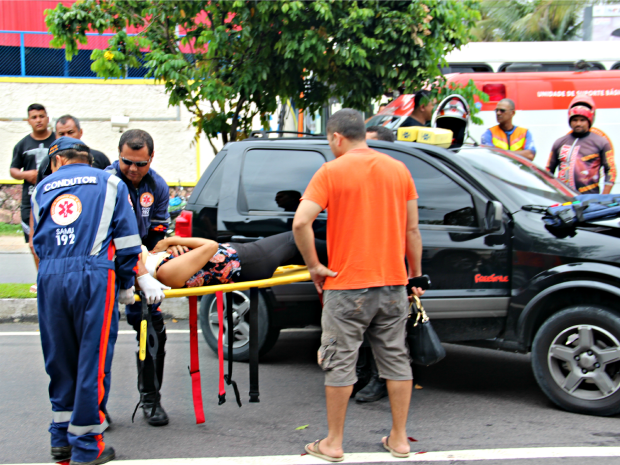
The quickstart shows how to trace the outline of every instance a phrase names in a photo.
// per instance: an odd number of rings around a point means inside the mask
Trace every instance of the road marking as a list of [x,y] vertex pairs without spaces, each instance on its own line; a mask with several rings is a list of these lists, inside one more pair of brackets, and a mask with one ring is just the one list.
[[[595,457],[620,457],[620,447],[542,447],[534,448],[491,449],[424,452],[412,453],[409,458],[405,459],[393,457],[386,452],[364,453],[346,453],[343,464],[368,463],[440,462],[499,460],[562,458]],[[195,458],[163,459],[133,460],[115,460],[115,463],[129,465],[199,465],[325,465],[325,461],[309,455],[284,455],[280,456],[230,457]],[[12,464],[16,465],[48,465],[46,464]]]
[[[32,331],[2,332],[0,330],[0,336],[40,336],[40,331]],[[282,332],[316,332],[320,331],[320,328],[290,328],[282,330]],[[167,334],[189,334],[189,329],[169,329],[168,325],[166,330]],[[135,331],[131,330],[119,330],[117,335],[135,335]],[[202,329],[198,329],[197,332],[202,333]]]
[[[40,336],[40,331],[22,331],[20,332],[0,332],[0,336]],[[166,329],[167,334],[189,334],[189,330],[181,329]],[[119,330],[118,333],[120,335],[134,335],[137,333],[133,330]],[[198,329],[198,333],[202,333],[202,329]]]

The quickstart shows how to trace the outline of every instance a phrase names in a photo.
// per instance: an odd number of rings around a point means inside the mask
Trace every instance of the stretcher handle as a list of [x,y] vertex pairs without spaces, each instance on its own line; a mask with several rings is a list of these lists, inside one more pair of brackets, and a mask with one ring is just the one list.
[[[235,291],[244,291],[253,288],[266,288],[275,286],[307,281],[311,279],[310,274],[305,266],[294,265],[279,267],[271,278],[266,279],[236,283],[225,284],[186,288],[167,290],[164,291],[166,298],[185,297],[214,294],[220,291],[224,293]],[[137,294],[136,301],[140,301],[141,297]]]
[[147,318],[146,314],[148,311],[148,306],[146,300],[142,291],[138,291],[138,295],[141,297],[142,309],[142,319],[140,323],[139,351],[139,360],[143,362],[146,357],[146,347],[148,327],[147,322]]

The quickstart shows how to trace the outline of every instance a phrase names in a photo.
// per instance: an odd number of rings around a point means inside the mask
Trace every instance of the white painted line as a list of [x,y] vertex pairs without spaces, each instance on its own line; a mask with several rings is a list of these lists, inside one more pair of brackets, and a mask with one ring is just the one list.
[[[22,331],[20,332],[0,332],[0,337],[3,336],[40,336],[40,331]],[[166,329],[167,334],[189,334],[189,330],[182,329],[176,330],[178,329]],[[118,333],[120,335],[134,335],[137,333],[133,330],[119,330]],[[198,329],[197,332],[202,333],[202,329]]]
[[[491,449],[426,452],[412,452],[409,458],[404,459],[392,457],[388,452],[360,453],[346,453],[343,464],[368,463],[444,462],[527,459],[538,460],[548,458],[608,457],[620,457],[620,447],[543,447],[535,448]],[[285,455],[281,456],[227,457],[132,460],[117,460],[113,463],[129,465],[270,465],[325,465],[327,461],[308,455]],[[16,465],[48,465],[46,464],[12,464]]]
[[[0,336],[39,336],[41,332],[37,331],[32,331],[4,332],[0,331]],[[282,330],[282,332],[318,332],[322,330],[319,328],[290,328]],[[189,329],[170,329],[168,324],[166,328],[167,334],[189,334]],[[119,330],[117,335],[135,335],[135,331],[131,330]],[[202,329],[198,329],[197,332],[202,333]]]

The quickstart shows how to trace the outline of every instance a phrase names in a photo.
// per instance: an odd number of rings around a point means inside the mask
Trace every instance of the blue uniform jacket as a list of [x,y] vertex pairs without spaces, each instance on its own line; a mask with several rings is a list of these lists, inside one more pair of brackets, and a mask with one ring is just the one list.
[[[140,237],[150,251],[157,241],[164,238],[169,225],[170,215],[168,211],[169,197],[169,189],[167,184],[163,178],[151,168],[142,180],[138,188],[135,188],[132,183],[122,173],[119,166],[118,160],[104,170],[120,178],[128,188],[131,200],[134,207]],[[147,236],[155,236],[153,240],[147,241]]]
[[135,272],[141,242],[127,187],[118,177],[84,164],[64,165],[37,185],[31,199],[34,227],[33,246],[40,260],[39,273],[46,274],[52,273],[59,274],[85,267],[91,267],[115,269],[121,289],[128,289],[134,284]]

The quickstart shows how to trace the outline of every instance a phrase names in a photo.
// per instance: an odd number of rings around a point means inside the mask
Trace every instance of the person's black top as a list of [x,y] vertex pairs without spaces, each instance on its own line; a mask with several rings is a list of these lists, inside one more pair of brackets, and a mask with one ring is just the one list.
[[[90,152],[93,156],[94,160],[92,167],[102,170],[106,168],[111,164],[107,156],[102,152],[92,149],[91,148]],[[46,177],[44,173],[49,163],[49,159],[47,156],[41,163],[38,170],[37,180],[37,184],[42,181]]]
[[[257,280],[270,278],[278,267],[283,265],[296,264],[303,265],[304,261],[296,246],[292,231],[290,231],[265,238],[254,242],[242,243],[229,242],[231,248],[236,249],[241,266],[240,282]],[[326,241],[315,239],[315,245],[318,257],[321,263],[327,266],[328,262]],[[207,263],[208,267],[214,264]]]
[[[56,135],[52,132],[48,138],[43,140],[36,140],[29,134],[16,144],[14,148],[11,168],[21,169],[25,171],[34,170],[44,161],[47,163],[48,150],[56,138]],[[34,189],[34,185],[24,180],[22,195],[22,208],[30,209],[30,197]]]
[[407,117],[407,118],[401,126],[404,127],[413,127],[420,126],[424,127],[428,125],[426,124],[422,124],[421,122],[414,118],[410,116]]

